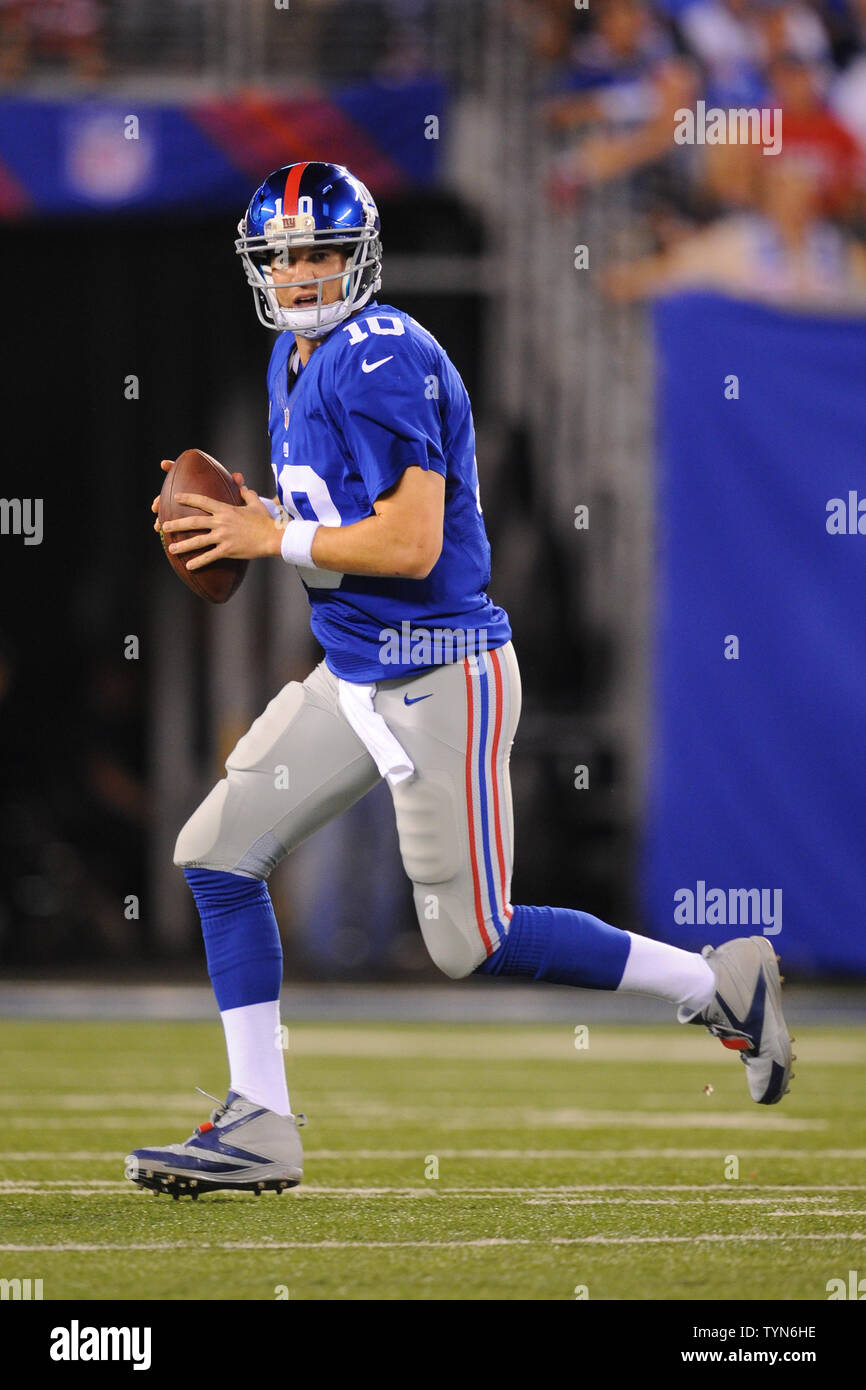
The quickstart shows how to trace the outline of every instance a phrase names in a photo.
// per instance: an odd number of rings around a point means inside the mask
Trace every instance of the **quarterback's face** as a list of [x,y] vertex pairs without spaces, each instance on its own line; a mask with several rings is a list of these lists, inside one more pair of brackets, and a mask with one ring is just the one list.
[[342,298],[342,283],[339,277],[346,264],[347,255],[339,250],[308,246],[283,249],[271,259],[272,276],[280,306],[289,309],[298,309],[315,306],[317,302],[317,289],[308,282],[332,276],[339,278],[329,279],[322,287],[322,304],[335,303]]

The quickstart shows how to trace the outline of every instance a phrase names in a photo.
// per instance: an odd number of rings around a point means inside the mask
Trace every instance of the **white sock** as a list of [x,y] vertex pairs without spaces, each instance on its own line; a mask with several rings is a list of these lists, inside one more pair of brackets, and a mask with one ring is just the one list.
[[286,1077],[279,1016],[279,1000],[228,1009],[221,1012],[230,1066],[230,1088],[251,1101],[284,1116],[291,1113]]
[[715,975],[702,955],[628,932],[631,944],[623,976],[617,988],[622,991],[646,994],[666,999],[695,1013],[701,1011],[712,999],[715,988]]

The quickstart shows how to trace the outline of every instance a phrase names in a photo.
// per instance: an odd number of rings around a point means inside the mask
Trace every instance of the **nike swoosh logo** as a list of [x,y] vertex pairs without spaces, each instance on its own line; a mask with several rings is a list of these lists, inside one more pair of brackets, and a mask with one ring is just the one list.
[[746,1019],[740,1020],[716,991],[715,998],[735,1030],[743,1033],[752,1039],[754,1050],[760,1049],[764,1018],[766,989],[766,982],[762,971],[758,980]]
[[380,366],[388,362],[393,359],[393,354],[391,355],[380,359],[373,363],[368,363],[366,359],[362,362],[362,371],[365,373],[369,373],[375,370]]
[[409,697],[408,695],[404,695],[404,704],[408,706],[412,705],[420,701],[431,697],[433,692],[428,693],[428,694],[417,697]]

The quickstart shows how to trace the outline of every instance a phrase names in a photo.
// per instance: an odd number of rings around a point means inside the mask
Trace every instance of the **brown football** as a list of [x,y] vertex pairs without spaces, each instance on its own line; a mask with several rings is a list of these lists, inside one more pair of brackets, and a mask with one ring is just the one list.
[[[175,494],[196,493],[234,505],[243,505],[240,489],[229,473],[217,460],[197,449],[188,449],[180,455],[166,475],[159,499],[158,519],[160,523],[202,513],[200,509],[175,502]],[[220,559],[207,566],[188,571],[186,561],[207,552],[200,550],[173,555],[167,550],[165,533],[160,531],[160,537],[167,557],[176,573],[193,592],[215,604],[225,603],[237,590],[247,570],[248,561],[244,559]],[[172,543],[197,533],[177,531],[170,534]]]

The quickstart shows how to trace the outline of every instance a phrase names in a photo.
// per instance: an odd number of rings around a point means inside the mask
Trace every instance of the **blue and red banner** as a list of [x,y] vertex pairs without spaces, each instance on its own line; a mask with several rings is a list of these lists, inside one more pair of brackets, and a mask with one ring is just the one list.
[[442,125],[449,93],[440,79],[426,78],[400,83],[368,83],[334,92],[315,91],[287,100],[253,90],[225,99],[174,105],[98,99],[58,101],[6,97],[0,100],[0,219],[173,208],[190,211],[244,208],[254,187],[273,169],[297,160],[313,158],[345,164],[381,197],[405,188],[432,185],[438,176],[440,141],[429,136]]

